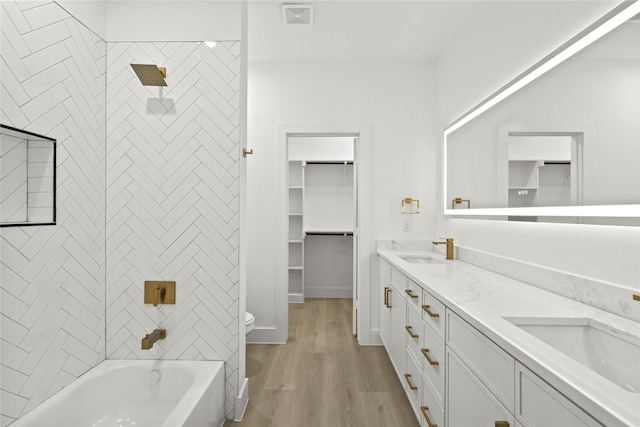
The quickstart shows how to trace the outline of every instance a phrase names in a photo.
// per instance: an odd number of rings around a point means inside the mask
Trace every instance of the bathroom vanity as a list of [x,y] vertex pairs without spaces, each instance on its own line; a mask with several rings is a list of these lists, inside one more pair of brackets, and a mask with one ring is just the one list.
[[380,335],[416,415],[423,427],[488,426],[579,426],[583,425],[640,426],[640,323],[613,314],[458,260],[447,260],[440,254],[424,250],[407,250],[380,243],[378,248],[380,285]]

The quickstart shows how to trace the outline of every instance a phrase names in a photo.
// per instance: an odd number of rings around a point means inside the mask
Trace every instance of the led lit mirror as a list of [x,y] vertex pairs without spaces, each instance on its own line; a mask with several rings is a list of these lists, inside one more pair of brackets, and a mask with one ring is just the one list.
[[444,134],[444,212],[446,216],[490,219],[623,225],[640,225],[640,14],[640,3],[623,4],[447,128]]
[[55,196],[56,180],[56,140],[43,135],[39,135],[0,124],[0,226],[54,225],[56,221],[56,200]]

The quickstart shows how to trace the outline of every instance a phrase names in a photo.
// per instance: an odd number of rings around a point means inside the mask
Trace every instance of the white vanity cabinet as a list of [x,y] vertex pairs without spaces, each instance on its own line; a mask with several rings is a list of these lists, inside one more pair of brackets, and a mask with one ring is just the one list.
[[[382,303],[380,305],[380,335],[392,363],[398,375],[401,376],[405,374],[407,361],[406,358],[406,301],[404,297],[404,285],[402,279],[407,280],[398,270],[394,268],[385,260],[381,258],[379,259],[380,269],[379,273],[380,281],[380,295]],[[399,289],[398,284],[402,286]]]
[[[523,364],[502,347],[491,339],[492,334],[491,325],[457,307],[443,304],[448,295],[439,295],[434,289],[447,289],[442,286],[430,286],[430,281],[419,282],[404,274],[401,266],[380,257],[381,292],[384,302],[381,306],[381,336],[415,413],[423,427],[554,427],[603,426],[601,422],[552,386],[554,378],[542,380],[543,373]],[[434,273],[429,280],[448,280],[444,275]]]

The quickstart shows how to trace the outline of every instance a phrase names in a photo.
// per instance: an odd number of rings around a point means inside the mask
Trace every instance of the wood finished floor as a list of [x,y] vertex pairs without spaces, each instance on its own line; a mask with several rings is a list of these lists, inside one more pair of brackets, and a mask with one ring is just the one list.
[[223,427],[241,426],[246,427],[339,427],[343,426],[382,427],[420,427],[413,413],[405,393],[384,348],[379,346],[359,346],[352,332],[352,299],[307,299],[305,304],[289,304],[289,341],[284,345],[270,345],[248,344],[246,361],[250,400],[242,422],[227,421]]

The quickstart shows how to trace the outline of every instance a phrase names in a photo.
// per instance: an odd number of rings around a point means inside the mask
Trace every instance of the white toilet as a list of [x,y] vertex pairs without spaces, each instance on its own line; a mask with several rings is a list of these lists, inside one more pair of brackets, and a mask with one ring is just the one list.
[[246,334],[247,334],[253,330],[255,326],[255,319],[253,315],[249,312],[246,312],[245,316]]

